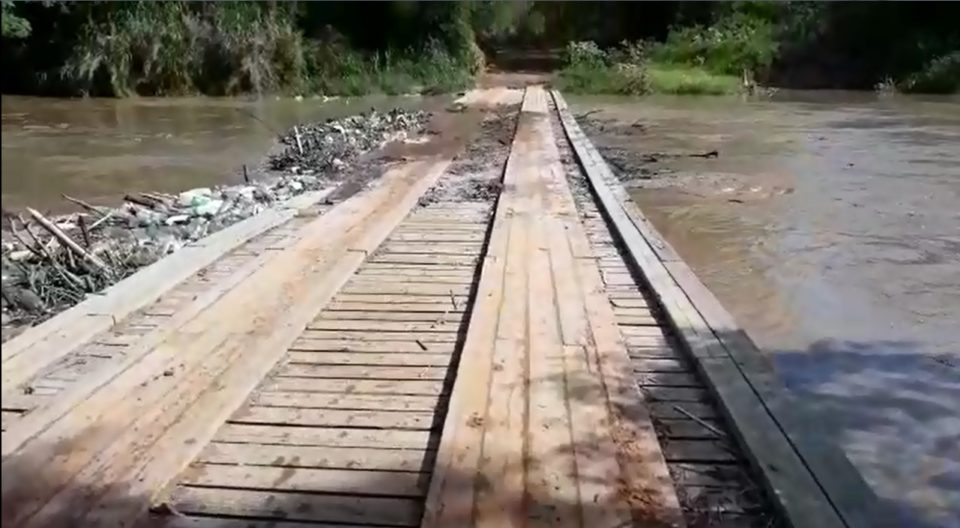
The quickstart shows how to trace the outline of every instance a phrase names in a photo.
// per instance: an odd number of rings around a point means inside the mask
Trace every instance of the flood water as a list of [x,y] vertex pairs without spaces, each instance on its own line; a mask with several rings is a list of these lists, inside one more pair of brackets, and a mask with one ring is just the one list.
[[[576,98],[571,101],[575,113],[600,110],[590,116],[598,125],[588,132],[598,144],[620,154],[654,154],[656,159],[625,170],[648,179],[633,180],[631,192],[645,213],[768,355],[784,382],[812,407],[887,505],[901,516],[897,526],[960,526],[960,98],[879,97],[869,93],[780,93],[769,99],[660,97],[646,99]],[[714,150],[716,157],[690,157]]]
[[397,106],[410,107],[425,104],[422,98],[377,96],[326,101],[315,98],[296,99],[275,97],[256,99],[209,98],[60,99],[4,96],[2,100],[2,199],[4,208],[36,207],[55,210],[68,206],[59,194],[64,193],[99,203],[117,202],[126,193],[140,191],[176,191],[219,183],[242,181],[242,164],[255,167],[272,146],[278,133],[298,123],[348,115],[375,107],[385,109]]

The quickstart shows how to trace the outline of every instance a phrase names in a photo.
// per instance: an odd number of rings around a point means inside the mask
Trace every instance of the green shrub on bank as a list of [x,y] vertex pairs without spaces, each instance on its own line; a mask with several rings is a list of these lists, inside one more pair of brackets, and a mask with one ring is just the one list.
[[738,93],[742,88],[740,79],[735,76],[712,73],[698,67],[672,65],[652,64],[647,69],[651,87],[654,93],[685,95],[721,95]]
[[947,94],[960,92],[960,51],[956,51],[935,59],[920,71],[908,76],[896,86],[898,90],[909,93],[938,93]]
[[617,48],[603,51],[594,42],[571,42],[567,47],[565,55],[566,64],[558,73],[556,84],[562,90],[574,93],[637,95],[653,93],[715,95],[737,93],[740,89],[740,79],[735,76],[712,73],[700,67],[657,63],[647,59],[646,46],[642,43],[623,43]]
[[775,25],[767,20],[738,13],[721,19],[717,24],[708,27],[694,26],[672,29],[664,42],[650,46],[649,54],[651,59],[660,63],[692,66],[705,69],[711,72],[730,75],[740,75],[744,72],[755,74],[768,68],[776,56],[778,49]]
[[439,43],[432,41],[422,50],[409,50],[403,53],[387,52],[372,54],[364,54],[339,43],[312,46],[309,52],[308,64],[309,90],[317,93],[345,95],[358,95],[368,93],[402,94],[416,92],[447,92],[459,90],[470,84],[472,77],[467,68],[443,49]]

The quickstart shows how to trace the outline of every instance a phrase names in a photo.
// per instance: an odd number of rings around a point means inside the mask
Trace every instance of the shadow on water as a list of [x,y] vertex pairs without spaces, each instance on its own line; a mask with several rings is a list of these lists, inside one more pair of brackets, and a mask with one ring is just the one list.
[[957,416],[957,406],[960,401],[960,359],[955,355],[932,358],[921,354],[919,344],[901,341],[866,342],[821,340],[804,350],[781,350],[771,353],[776,369],[787,387],[803,401],[807,410],[816,420],[820,429],[830,436],[829,440],[842,447],[899,522],[896,526],[960,526],[960,420]]

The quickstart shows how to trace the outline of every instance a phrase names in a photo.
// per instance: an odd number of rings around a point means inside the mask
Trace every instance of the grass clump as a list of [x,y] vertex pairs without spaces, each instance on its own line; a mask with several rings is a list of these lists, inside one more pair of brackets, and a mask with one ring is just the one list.
[[336,42],[318,46],[311,50],[311,59],[308,63],[309,90],[320,93],[342,95],[357,95],[371,93],[401,94],[410,93],[440,93],[460,90],[472,82],[472,75],[462,64],[436,42],[432,41],[422,50],[412,49],[399,53],[389,51],[371,54],[364,54]]
[[737,76],[712,73],[700,67],[651,63],[647,70],[652,93],[658,93],[684,95],[721,95],[738,93],[742,89],[741,80]]
[[556,83],[561,90],[576,93],[639,95],[654,93],[702,95],[718,95],[736,93],[741,89],[739,77],[731,75],[714,73],[702,67],[686,65],[664,64],[648,59],[647,46],[642,43],[623,43],[616,48],[605,51],[590,41],[569,43],[566,52],[566,63],[558,74]]

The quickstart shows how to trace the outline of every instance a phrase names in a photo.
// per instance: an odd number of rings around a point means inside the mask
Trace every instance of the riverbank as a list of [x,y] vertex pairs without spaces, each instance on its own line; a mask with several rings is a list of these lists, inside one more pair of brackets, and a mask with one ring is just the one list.
[[21,215],[5,211],[3,231],[3,319],[4,341],[19,329],[36,324],[102,290],[181,247],[303,193],[333,187],[344,189],[332,198],[340,200],[363,188],[385,161],[371,153],[424,131],[432,117],[426,112],[395,109],[387,112],[373,111],[326,122],[298,125],[280,136],[276,147],[265,157],[256,179],[245,173],[243,184],[196,188],[175,194],[156,192],[131,192],[124,197],[124,203],[117,207],[96,206],[74,197],[64,196],[82,212],[48,216],[28,207]]

